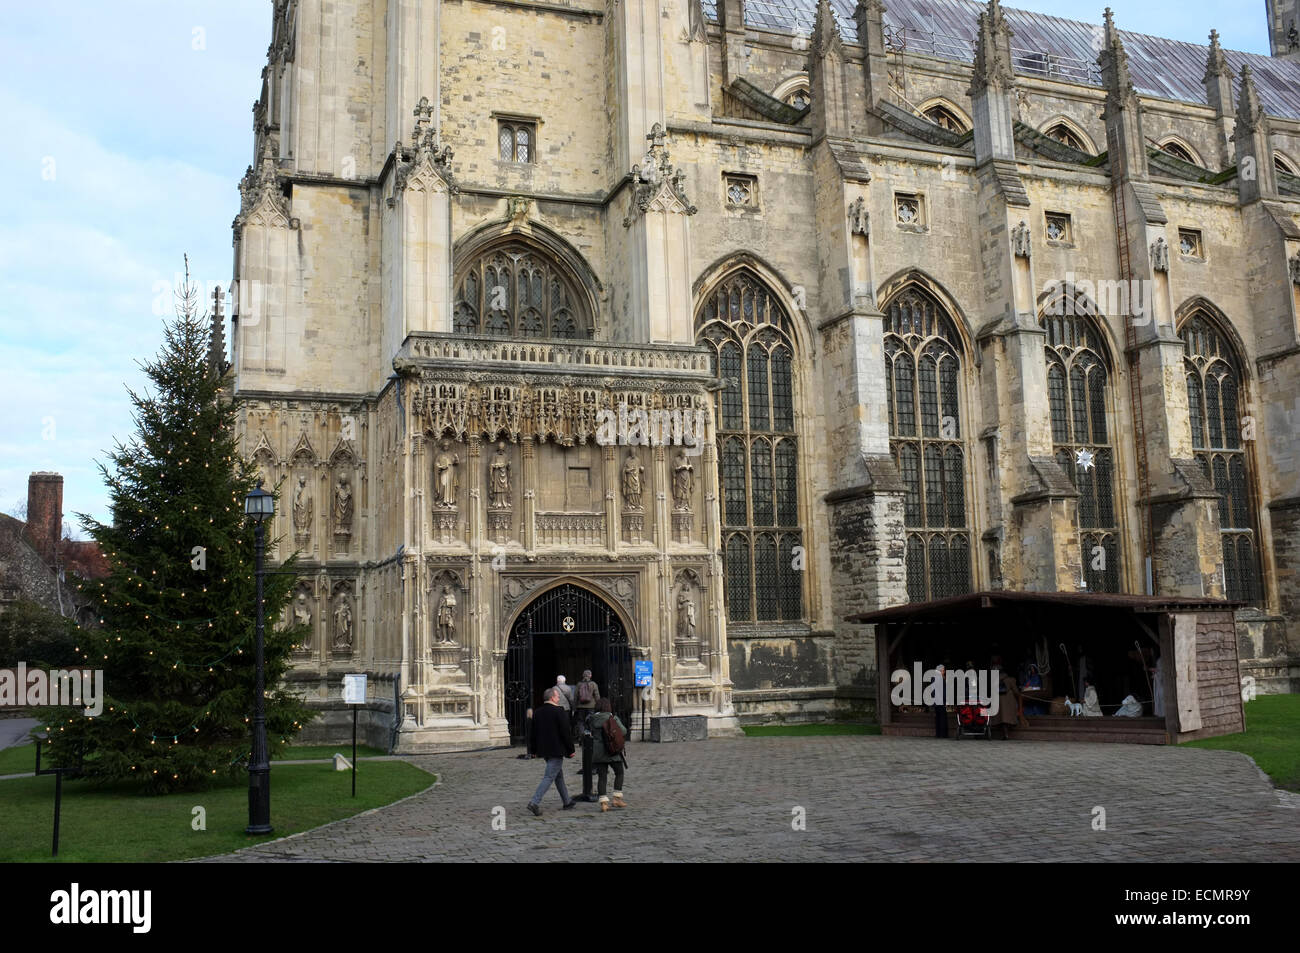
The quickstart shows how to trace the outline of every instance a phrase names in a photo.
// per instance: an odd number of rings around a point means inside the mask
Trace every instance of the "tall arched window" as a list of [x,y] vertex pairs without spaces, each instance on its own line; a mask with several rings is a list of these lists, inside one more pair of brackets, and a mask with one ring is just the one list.
[[906,556],[908,601],[919,602],[968,592],[971,588],[970,539],[967,511],[965,475],[965,448],[962,436],[960,407],[961,345],[952,322],[938,301],[918,286],[909,285],[891,299],[885,311],[885,365],[891,445],[891,453],[905,486],[904,521],[907,532]]
[[495,335],[511,337],[590,338],[594,332],[593,323],[576,284],[565,271],[538,249],[520,242],[511,242],[491,248],[457,269],[456,296],[453,311],[453,328],[457,333]]
[[1185,346],[1185,370],[1193,448],[1196,459],[1220,496],[1218,511],[1222,543],[1225,591],[1228,599],[1258,606],[1263,598],[1256,544],[1252,464],[1242,442],[1245,382],[1237,357],[1209,315],[1199,309],[1186,317],[1179,331]]
[[804,620],[803,572],[795,567],[803,546],[798,503],[798,444],[795,432],[793,339],[789,317],[775,296],[751,273],[742,269],[731,274],[710,293],[697,314],[697,340],[712,349],[723,385],[716,404],[719,477],[728,618],[734,622],[795,621]]
[[1054,455],[1079,492],[1077,519],[1083,563],[1083,577],[1089,592],[1119,592],[1121,580],[1118,519],[1115,489],[1114,428],[1111,423],[1107,351],[1097,326],[1091,304],[1069,293],[1048,303],[1040,320],[1047,333],[1045,350]]

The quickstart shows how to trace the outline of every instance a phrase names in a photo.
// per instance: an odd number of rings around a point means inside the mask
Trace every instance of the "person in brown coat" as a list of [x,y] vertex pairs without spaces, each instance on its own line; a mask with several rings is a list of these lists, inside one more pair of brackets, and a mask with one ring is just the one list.
[[1014,675],[1002,669],[1002,659],[995,655],[991,660],[991,667],[999,671],[999,707],[992,723],[1000,728],[1003,740],[1007,740],[1009,727],[1018,726],[1020,719],[1020,695]]

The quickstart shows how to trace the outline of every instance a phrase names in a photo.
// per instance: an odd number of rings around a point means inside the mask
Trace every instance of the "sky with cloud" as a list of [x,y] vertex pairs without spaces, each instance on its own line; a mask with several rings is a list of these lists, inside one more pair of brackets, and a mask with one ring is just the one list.
[[[161,290],[176,283],[186,253],[200,288],[228,284],[231,272],[231,221],[238,209],[237,184],[252,156],[251,106],[259,92],[271,20],[271,0],[49,0],[36,4],[0,0],[0,115],[5,119],[0,174],[6,188],[0,210],[0,407],[0,510],[8,512],[25,499],[28,473],[46,469],[63,473],[65,516],[76,531],[75,511],[108,520],[108,498],[95,462],[133,430],[127,388],[145,388],[138,362],[156,355],[171,296]],[[1225,48],[1268,53],[1263,0],[1111,0],[1119,27],[1203,44],[1211,26],[1219,30]],[[1014,0],[1004,5],[1099,23],[1104,0]]]

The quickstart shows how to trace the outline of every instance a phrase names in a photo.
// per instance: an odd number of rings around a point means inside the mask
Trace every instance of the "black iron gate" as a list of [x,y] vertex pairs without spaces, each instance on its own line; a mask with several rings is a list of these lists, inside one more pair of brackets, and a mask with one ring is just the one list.
[[[537,671],[538,647],[550,648],[553,658],[555,643],[590,644],[590,668],[602,695],[609,698],[613,709],[627,726],[632,711],[634,694],[630,647],[627,634],[617,615],[601,598],[578,586],[566,583],[542,594],[518,616],[508,640],[504,690],[506,710],[512,741],[523,740],[527,710],[541,703],[541,693],[554,682],[554,673]],[[579,669],[568,676],[573,684],[582,673]]]

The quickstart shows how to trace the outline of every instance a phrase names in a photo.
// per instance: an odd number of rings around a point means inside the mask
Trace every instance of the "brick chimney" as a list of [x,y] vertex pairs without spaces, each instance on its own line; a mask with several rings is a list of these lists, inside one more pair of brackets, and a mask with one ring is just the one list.
[[26,534],[27,539],[47,564],[53,567],[62,529],[63,476],[52,472],[36,472],[29,475]]

